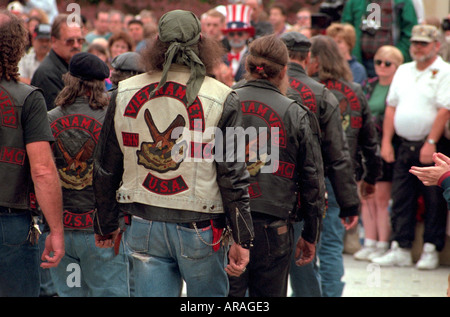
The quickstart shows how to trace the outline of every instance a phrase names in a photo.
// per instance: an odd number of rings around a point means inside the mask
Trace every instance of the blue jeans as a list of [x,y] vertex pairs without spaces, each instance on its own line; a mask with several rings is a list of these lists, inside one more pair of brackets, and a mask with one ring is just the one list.
[[326,179],[326,188],[328,195],[328,208],[325,216],[323,220],[323,228],[318,249],[318,257],[320,262],[319,269],[321,280],[322,296],[327,297],[341,297],[345,283],[341,281],[344,274],[343,256],[342,256],[344,245],[344,239],[345,229],[339,217],[340,209],[337,203],[333,189],[328,179]]
[[58,267],[50,269],[52,278],[58,295],[62,297],[129,297],[128,272],[128,258],[124,251],[124,244],[122,240],[118,255],[116,256],[113,248],[103,249],[95,246],[94,232],[78,230],[65,230],[65,244],[66,252]]
[[20,213],[0,213],[0,297],[4,297],[8,296],[15,297],[35,297],[39,296],[40,284],[40,276],[39,272],[40,264],[40,257],[38,244],[32,245],[27,241],[29,231],[32,220],[31,216],[29,212],[24,212]]
[[213,236],[211,227],[196,230],[188,228],[183,225],[172,223],[148,221],[138,217],[133,217],[130,230],[127,236],[127,244],[133,255],[133,268],[135,280],[135,296],[140,297],[176,297],[181,295],[182,285],[182,279],[186,284],[187,297],[224,297],[228,295],[229,286],[227,275],[225,271],[227,249],[222,246],[215,252],[212,247],[204,243],[212,243]]
[[292,253],[290,271],[290,284],[292,291],[291,297],[321,297],[321,284],[320,280],[319,269],[317,265],[317,250],[314,260],[310,263],[306,265],[302,266],[297,266],[295,263],[295,250],[296,244],[301,235],[303,228],[303,222],[297,222],[293,224],[294,232],[294,249]]

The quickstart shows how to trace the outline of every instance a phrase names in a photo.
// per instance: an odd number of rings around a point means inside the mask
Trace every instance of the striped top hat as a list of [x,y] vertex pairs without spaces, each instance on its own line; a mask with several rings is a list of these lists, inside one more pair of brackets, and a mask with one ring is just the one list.
[[226,29],[222,30],[225,33],[232,32],[245,31],[249,32],[251,37],[253,37],[255,33],[255,28],[251,25],[250,20],[252,8],[246,5],[240,4],[235,4],[231,5],[226,5]]

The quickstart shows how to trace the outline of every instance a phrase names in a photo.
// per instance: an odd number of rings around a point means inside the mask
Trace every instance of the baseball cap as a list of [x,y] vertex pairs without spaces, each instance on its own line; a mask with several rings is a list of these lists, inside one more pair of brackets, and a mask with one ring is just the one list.
[[438,37],[438,31],[436,27],[431,25],[415,25],[412,30],[412,35],[410,41],[424,42],[428,42],[428,43],[432,42],[437,41]]
[[50,39],[51,37],[51,25],[47,24],[40,24],[36,26],[33,34],[33,38],[40,39]]

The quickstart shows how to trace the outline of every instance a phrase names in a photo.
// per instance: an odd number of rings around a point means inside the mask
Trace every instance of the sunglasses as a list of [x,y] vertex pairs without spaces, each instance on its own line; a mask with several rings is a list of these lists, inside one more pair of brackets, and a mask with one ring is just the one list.
[[415,46],[427,47],[430,43],[429,42],[413,41],[410,43]]
[[240,37],[243,36],[244,33],[239,31],[240,32],[230,32],[228,33],[230,37],[234,37],[236,35]]
[[75,44],[75,40],[78,44],[82,45],[87,41],[83,38],[70,38],[65,40],[64,41],[66,46],[72,46]]
[[383,61],[378,59],[376,60],[375,61],[375,65],[380,66],[383,62],[386,67],[390,67],[393,63],[389,61]]

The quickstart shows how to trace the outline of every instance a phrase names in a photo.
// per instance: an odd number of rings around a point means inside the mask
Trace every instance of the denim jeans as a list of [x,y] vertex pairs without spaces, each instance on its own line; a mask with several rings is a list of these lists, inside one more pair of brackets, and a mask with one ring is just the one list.
[[[40,268],[40,292],[39,296],[42,297],[52,297],[57,296],[57,293],[51,277],[50,269]],[[39,254],[43,254],[45,247],[45,241],[49,233],[48,232],[44,232],[44,225],[41,225],[40,228],[42,234],[39,239]]]
[[290,285],[293,293],[289,296],[296,297],[321,297],[321,281],[319,273],[319,269],[317,265],[317,250],[318,246],[316,246],[316,256],[312,262],[303,266],[297,266],[295,263],[295,252],[296,244],[301,235],[303,228],[303,222],[297,222],[293,224],[294,232],[294,247],[293,252],[291,257],[290,278]]
[[339,217],[340,209],[337,203],[333,189],[329,180],[326,178],[326,188],[328,195],[328,208],[325,216],[323,220],[323,228],[318,249],[319,267],[319,271],[321,280],[322,296],[327,297],[341,297],[345,283],[341,281],[344,274],[343,255],[342,256],[344,245],[343,241],[344,239],[345,229]]
[[124,251],[124,243],[122,240],[118,255],[114,255],[114,248],[99,248],[95,246],[94,232],[78,230],[65,230],[65,244],[66,252],[58,267],[50,269],[52,278],[58,295],[62,297],[129,297],[128,272],[128,258]]
[[274,220],[274,217],[262,215],[256,216],[254,212],[253,217],[253,223],[255,235],[252,248],[250,251],[250,261],[245,272],[238,277],[229,277],[230,285],[229,297],[245,297],[247,293],[249,297],[286,297],[288,277],[293,241],[293,230],[291,225],[284,220]]
[[40,282],[39,267],[40,269],[40,257],[38,244],[32,245],[27,240],[32,219],[29,212],[22,212],[20,213],[0,213],[0,297],[4,297],[8,296],[15,297],[35,297],[39,296]]
[[133,256],[133,268],[135,280],[135,297],[176,297],[181,295],[182,284],[185,280],[187,297],[222,297],[227,296],[229,288],[227,275],[225,271],[227,248],[221,246],[218,251],[213,251],[213,247],[205,243],[212,243],[213,235],[211,227],[195,230],[179,224],[173,223],[150,221],[137,217],[133,217],[126,242]]

